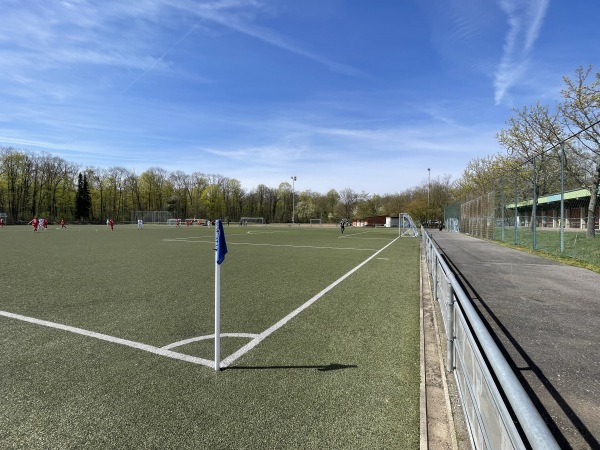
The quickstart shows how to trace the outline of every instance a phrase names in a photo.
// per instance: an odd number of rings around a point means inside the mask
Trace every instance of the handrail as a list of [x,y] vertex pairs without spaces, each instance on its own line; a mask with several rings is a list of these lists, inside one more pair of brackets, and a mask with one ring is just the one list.
[[[441,256],[430,235],[426,230],[422,229],[422,235],[426,245],[433,251],[436,261],[428,261],[428,265],[439,264],[445,277],[453,288],[454,295],[471,326],[478,341],[489,362],[490,366],[499,383],[527,438],[528,442],[534,450],[547,450],[560,448],[554,437],[523,387],[505,359],[493,338],[481,319],[447,263]],[[454,329],[445,331],[451,340],[455,334]],[[428,267],[430,275],[433,267]]]

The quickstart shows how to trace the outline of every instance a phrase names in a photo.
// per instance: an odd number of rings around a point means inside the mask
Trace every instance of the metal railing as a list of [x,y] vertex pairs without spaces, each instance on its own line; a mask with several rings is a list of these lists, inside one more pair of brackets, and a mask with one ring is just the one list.
[[[441,256],[429,233],[422,229],[422,240],[432,287],[433,298],[439,302],[447,339],[446,369],[454,373],[472,445],[477,449],[560,449],[558,444],[509,365],[446,262]],[[509,411],[513,412],[514,418]]]

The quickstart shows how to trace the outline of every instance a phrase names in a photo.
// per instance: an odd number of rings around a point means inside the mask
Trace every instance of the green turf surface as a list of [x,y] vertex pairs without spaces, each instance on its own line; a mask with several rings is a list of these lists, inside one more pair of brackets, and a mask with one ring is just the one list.
[[[347,229],[344,237],[334,228],[245,227],[224,227],[229,251],[221,268],[221,333],[262,333],[388,244],[392,244],[222,371],[78,334],[0,316],[0,448],[418,448],[419,437],[419,239],[398,237],[398,229]],[[158,347],[214,332],[214,228],[147,226],[141,231],[130,225],[116,226],[113,232],[103,226],[72,226],[33,233],[30,227],[5,227],[0,230],[1,285],[0,310],[66,325]],[[172,350],[210,360],[214,359],[213,339],[188,344]],[[249,343],[250,338],[221,338],[223,359]]]

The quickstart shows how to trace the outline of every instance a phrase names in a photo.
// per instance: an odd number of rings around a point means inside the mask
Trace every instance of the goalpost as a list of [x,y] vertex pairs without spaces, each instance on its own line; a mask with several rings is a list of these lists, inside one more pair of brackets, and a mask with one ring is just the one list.
[[130,210],[130,223],[137,223],[137,221],[141,219],[145,223],[161,223],[166,224],[168,220],[173,217],[169,211],[150,211],[146,210],[144,211],[134,210]]
[[171,218],[167,219],[166,225],[172,227],[179,226],[177,225],[181,226],[181,219],[180,219]]
[[417,228],[412,219],[410,215],[406,213],[401,213],[399,217],[399,233],[400,237],[418,237],[419,233]]
[[313,225],[318,226],[322,226],[322,222],[321,219],[310,219],[310,226],[312,227]]
[[239,226],[258,225],[265,225],[265,221],[263,217],[241,217],[240,219]]

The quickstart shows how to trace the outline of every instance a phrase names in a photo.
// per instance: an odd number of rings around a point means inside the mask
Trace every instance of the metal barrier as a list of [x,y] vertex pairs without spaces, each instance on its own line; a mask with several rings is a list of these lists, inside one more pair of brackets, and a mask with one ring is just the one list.
[[[432,287],[433,298],[439,302],[447,339],[447,349],[446,364],[447,370],[454,373],[472,445],[476,449],[560,449],[558,444],[502,354],[446,262],[441,256],[429,233],[422,229],[422,240]],[[514,414],[514,418],[510,415],[509,408]],[[515,417],[521,429],[515,424]]]

